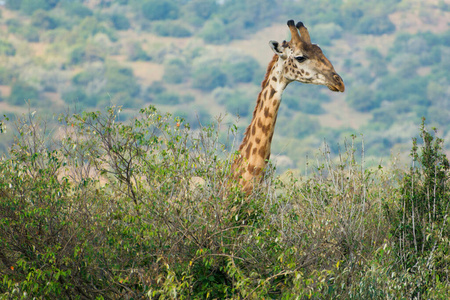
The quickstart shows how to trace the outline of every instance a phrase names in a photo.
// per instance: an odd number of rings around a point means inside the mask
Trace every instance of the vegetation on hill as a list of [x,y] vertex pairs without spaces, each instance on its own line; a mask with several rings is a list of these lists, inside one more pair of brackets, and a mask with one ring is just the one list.
[[[450,294],[449,266],[449,165],[442,137],[450,138],[450,53],[449,6],[445,1],[385,0],[314,1],[262,0],[6,0],[0,9],[0,299],[56,298],[81,299],[193,299],[290,299],[294,298],[347,299],[435,299]],[[319,43],[347,84],[345,95],[332,94],[323,87],[292,84],[285,91],[272,147],[277,166],[269,168],[261,185],[247,198],[230,176],[235,145],[249,121],[266,65],[262,60],[260,35],[275,28],[277,33],[263,41],[289,39],[288,30],[277,26],[292,18],[305,22],[314,43]],[[213,117],[225,112],[243,119],[238,127],[227,117]],[[441,131],[427,129],[423,121],[418,133],[416,129],[423,116]],[[406,170],[396,153],[410,161]],[[393,155],[390,165],[377,162]]]
[[[59,117],[60,129],[53,135],[35,112],[23,116],[14,121],[0,120],[0,133],[13,131],[16,141],[0,162],[0,299],[56,298],[81,299],[291,299],[295,298],[334,299],[438,299],[449,293],[449,233],[450,165],[442,149],[442,141],[422,123],[419,140],[413,139],[410,169],[406,171],[395,166],[372,168],[365,167],[364,146],[355,136],[335,158],[327,145],[310,165],[304,177],[288,176],[283,180],[273,176],[273,169],[269,169],[262,183],[247,198],[230,178],[230,166],[234,156],[219,139],[218,125],[192,130],[176,117],[160,114],[153,106],[141,110],[139,116],[122,123],[122,110],[111,106],[106,112],[67,113]],[[231,126],[231,140],[236,130]],[[205,181],[192,180],[201,176]]]
[[[16,112],[25,112],[28,104],[42,112],[59,113],[70,107],[85,110],[101,109],[113,103],[125,107],[128,116],[141,107],[152,104],[185,118],[194,127],[198,126],[196,112],[203,125],[212,121],[216,115],[226,112],[243,119],[239,131],[240,135],[248,123],[270,53],[264,63],[261,58],[261,42],[254,39],[261,30],[284,23],[289,19],[301,20],[308,26],[314,43],[320,44],[346,83],[346,93],[339,97],[322,88],[292,83],[285,92],[276,133],[273,153],[290,159],[289,167],[299,169],[304,165],[306,156],[313,154],[325,138],[335,154],[339,143],[351,134],[364,133],[367,155],[378,161],[405,149],[415,125],[424,117],[448,135],[450,120],[448,61],[450,33],[448,26],[449,6],[445,1],[386,0],[374,2],[358,0],[344,1],[313,1],[306,5],[302,1],[210,0],[98,0],[7,0],[0,10],[0,111],[12,118]],[[263,39],[289,39],[286,29]],[[0,148],[4,152],[11,141],[2,137]],[[327,109],[327,105],[340,100],[339,110]],[[241,41],[252,39],[250,46]]]

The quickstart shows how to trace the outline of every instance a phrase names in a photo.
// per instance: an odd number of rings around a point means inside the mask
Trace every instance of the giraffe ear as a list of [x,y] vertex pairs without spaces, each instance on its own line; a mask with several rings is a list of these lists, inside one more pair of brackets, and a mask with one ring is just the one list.
[[273,40],[269,42],[269,44],[271,48],[274,52],[276,54],[282,58],[285,59],[287,56],[284,51],[285,48],[276,41],[273,41]]

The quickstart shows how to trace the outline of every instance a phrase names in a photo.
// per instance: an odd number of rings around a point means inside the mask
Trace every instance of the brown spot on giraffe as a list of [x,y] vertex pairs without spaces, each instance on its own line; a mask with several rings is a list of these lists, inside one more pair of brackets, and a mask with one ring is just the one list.
[[270,132],[271,124],[269,124],[267,125],[262,127],[262,131],[266,136],[270,134]]
[[276,91],[275,90],[272,86],[271,88],[269,98],[270,99],[272,99],[274,94],[275,94]]
[[265,151],[264,147],[261,147],[258,152],[259,155],[263,158],[265,158]]
[[258,118],[257,122],[257,126],[260,128],[264,127],[263,126],[262,121],[261,123],[261,118]]
[[260,138],[256,137],[255,140],[256,144],[260,144],[261,140]]
[[246,157],[249,158],[250,156],[250,152],[252,148],[252,142],[250,142],[247,147],[246,152]]
[[256,176],[260,175],[260,174],[262,170],[263,169],[259,167],[255,167],[253,174]]
[[264,111],[264,115],[266,118],[270,118],[268,117],[272,118],[273,116],[273,114],[269,112],[269,107],[265,107]]

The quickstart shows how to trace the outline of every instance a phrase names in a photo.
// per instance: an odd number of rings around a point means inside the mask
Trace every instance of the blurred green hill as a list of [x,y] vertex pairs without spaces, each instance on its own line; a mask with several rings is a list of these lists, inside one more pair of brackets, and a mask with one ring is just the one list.
[[[272,55],[267,41],[289,39],[286,20],[303,21],[310,31],[313,42],[320,45],[346,83],[346,92],[339,96],[325,88],[295,83],[290,85],[284,94],[273,146],[273,159],[279,162],[279,170],[302,168],[307,155],[312,155],[325,139],[334,153],[339,151],[339,144],[352,135],[364,135],[366,159],[375,162],[410,148],[411,139],[416,133],[422,117],[438,128],[446,141],[450,136],[450,29],[450,6],[446,1],[395,0],[371,1],[354,1],[222,0],[143,0],[7,0],[0,8],[0,113],[11,118],[31,108],[42,114],[60,113],[70,107],[79,111],[101,109],[112,104],[123,105],[125,116],[133,116],[139,108],[151,104],[182,117],[194,127],[211,122],[216,115],[228,113],[226,120],[231,124],[239,114],[238,125],[241,135],[249,121],[266,66]],[[10,138],[3,134],[0,138],[0,151],[6,151]]]

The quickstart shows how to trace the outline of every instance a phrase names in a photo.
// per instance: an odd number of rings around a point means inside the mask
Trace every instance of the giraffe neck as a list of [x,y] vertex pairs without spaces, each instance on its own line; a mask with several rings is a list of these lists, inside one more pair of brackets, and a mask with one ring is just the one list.
[[251,191],[254,182],[256,178],[261,178],[262,173],[270,157],[271,145],[273,135],[282,93],[289,82],[283,76],[283,67],[281,59],[276,54],[268,67],[264,81],[262,83],[262,89],[258,97],[252,120],[245,132],[244,138],[239,148],[240,155],[235,161],[232,168],[237,171],[237,178],[247,192]]

